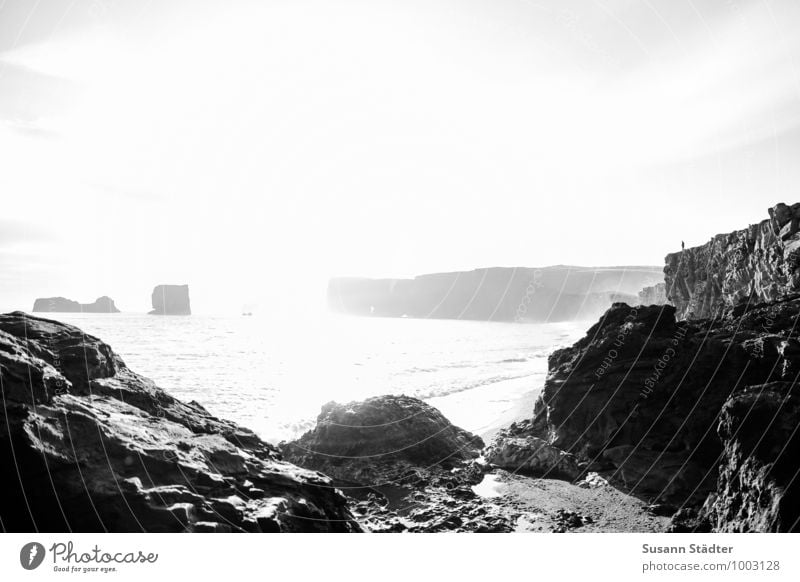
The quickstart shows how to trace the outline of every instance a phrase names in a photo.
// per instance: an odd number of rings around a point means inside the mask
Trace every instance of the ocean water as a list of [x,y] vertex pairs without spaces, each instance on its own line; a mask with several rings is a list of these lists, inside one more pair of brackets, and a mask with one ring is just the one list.
[[151,316],[144,314],[63,314],[45,316],[76,325],[109,343],[132,370],[149,378],[178,398],[198,401],[213,414],[249,427],[270,443],[293,438],[312,427],[323,403],[330,401],[346,402],[389,393],[420,397],[438,408],[456,425],[485,436],[514,420],[528,416],[547,372],[547,355],[557,347],[568,345],[584,335],[588,323],[519,324],[450,320],[363,318],[330,314],[310,319],[260,316]]

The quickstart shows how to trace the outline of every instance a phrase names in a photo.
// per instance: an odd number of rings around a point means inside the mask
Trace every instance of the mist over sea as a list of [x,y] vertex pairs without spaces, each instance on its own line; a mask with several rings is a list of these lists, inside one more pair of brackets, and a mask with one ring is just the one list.
[[332,400],[343,402],[392,393],[419,397],[439,408],[454,424],[485,436],[506,423],[529,415],[547,371],[547,355],[555,348],[570,344],[585,334],[586,322],[539,324],[515,324],[452,320],[365,318],[336,315],[302,319],[262,316],[150,316],[143,314],[97,314],[55,313],[44,316],[70,323],[110,344],[132,370],[149,378],[178,398],[198,401],[214,415],[236,421],[271,442],[297,437],[312,426],[322,404]]

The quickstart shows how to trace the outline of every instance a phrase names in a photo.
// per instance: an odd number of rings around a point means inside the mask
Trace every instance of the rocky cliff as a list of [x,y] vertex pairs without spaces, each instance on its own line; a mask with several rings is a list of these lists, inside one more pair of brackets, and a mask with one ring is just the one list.
[[71,312],[94,313],[120,313],[111,297],[104,296],[99,298],[90,304],[81,304],[75,301],[61,297],[37,298],[34,303],[32,312],[55,312],[66,313]]
[[461,272],[429,274],[410,279],[375,279],[339,278],[330,280],[328,290],[328,304],[332,310],[358,315],[398,317],[460,319],[498,321],[553,322],[596,318],[615,301],[636,302],[636,293],[643,287],[664,280],[659,267],[607,267],[591,268],[563,266],[541,268],[492,268]]
[[152,293],[152,303],[153,309],[149,314],[162,315],[190,315],[191,311],[189,295],[189,286],[185,285],[159,285],[155,287]]
[[676,306],[678,319],[714,317],[719,312],[750,300],[755,303],[775,300],[800,291],[800,231],[800,202],[789,206],[782,203],[770,209],[768,218],[741,230],[715,236],[706,244],[667,255],[664,271],[669,301]]
[[721,531],[797,531],[800,509],[794,476],[799,470],[796,433],[800,422],[793,387],[800,372],[800,346],[795,329],[800,315],[800,298],[792,296],[776,302],[759,304],[719,319],[679,321],[674,307],[614,305],[574,346],[555,351],[549,358],[549,373],[531,421],[517,424],[499,435],[493,449],[517,448],[521,439],[530,439],[529,458],[548,446],[575,456],[582,472],[597,471],[616,486],[631,494],[676,509],[691,508]]
[[326,477],[283,461],[278,451],[247,429],[214,417],[198,404],[181,402],[130,370],[108,345],[72,326],[15,312],[0,316],[0,383],[5,413],[0,416],[0,473],[4,478],[0,506],[0,522],[6,531],[66,532],[283,531],[360,531],[342,496]]

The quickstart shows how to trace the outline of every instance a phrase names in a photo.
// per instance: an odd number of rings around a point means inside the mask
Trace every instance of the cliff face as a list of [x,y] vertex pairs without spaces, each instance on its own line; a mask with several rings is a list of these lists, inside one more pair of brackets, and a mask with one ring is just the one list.
[[159,285],[154,288],[151,296],[153,309],[149,314],[162,315],[191,315],[191,310],[189,296],[189,289],[188,285]]
[[32,312],[56,312],[67,313],[71,312],[94,313],[119,313],[119,311],[110,297],[104,296],[97,299],[94,303],[88,304],[82,304],[62,297],[40,298],[36,298]]
[[763,532],[798,531],[800,527],[800,483],[796,477],[800,466],[800,433],[797,429],[800,416],[800,396],[795,382],[775,382],[767,385],[754,386],[736,395],[728,401],[722,411],[718,432],[724,445],[723,461],[720,468],[716,494],[712,496],[704,509],[706,516],[717,531],[732,532],[758,531]]
[[492,448],[514,452],[525,441],[529,458],[548,450],[547,473],[557,472],[562,455],[574,455],[580,472],[597,471],[622,490],[674,509],[673,529],[711,528],[717,531],[800,531],[800,483],[795,477],[800,469],[800,406],[796,386],[800,370],[800,342],[796,336],[800,313],[800,206],[780,204],[769,210],[769,218],[742,230],[716,236],[705,245],[667,256],[664,270],[667,299],[674,305],[656,305],[660,288],[644,289],[639,299],[648,306],[613,305],[575,345],[554,352],[549,359],[549,373],[531,420],[516,424],[500,433]]
[[252,432],[233,423],[213,417],[197,403],[184,403],[167,394],[148,380],[131,372],[108,345],[72,326],[15,312],[0,316],[0,365],[4,410],[0,418],[0,472],[3,476],[3,491],[0,497],[0,521],[6,531],[93,532],[258,531],[359,531],[343,497],[325,477],[283,461],[277,450]]
[[791,206],[781,203],[769,210],[769,218],[741,230],[715,236],[707,244],[667,255],[664,270],[668,299],[676,307],[678,319],[706,318],[751,299],[755,303],[779,299],[800,290],[800,231],[800,202]]
[[493,268],[470,271],[422,275],[413,279],[377,279],[337,278],[330,281],[328,289],[328,304],[332,310],[351,314],[396,317],[463,319],[491,321],[553,322],[596,318],[615,301],[636,302],[636,294],[643,286],[652,285],[664,278],[659,267],[620,267],[592,268],[556,266],[538,269],[530,268]]
[[558,449],[575,456],[584,471],[597,471],[620,488],[645,499],[679,508],[701,508],[715,529],[725,531],[797,531],[800,527],[800,502],[794,476],[800,468],[797,436],[800,420],[793,388],[800,370],[800,345],[795,328],[800,314],[800,298],[796,297],[750,307],[746,312],[717,319],[677,321],[674,306],[633,307],[617,303],[575,345],[554,352],[549,359],[549,374],[531,420],[511,428],[492,446],[501,447],[531,435]]

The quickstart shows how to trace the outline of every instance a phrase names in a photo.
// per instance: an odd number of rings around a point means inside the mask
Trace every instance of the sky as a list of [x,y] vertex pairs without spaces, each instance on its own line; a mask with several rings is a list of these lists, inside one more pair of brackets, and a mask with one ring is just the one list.
[[778,202],[796,203],[800,163],[800,3],[789,0],[539,0],[157,0],[0,0],[0,310],[29,309],[35,297],[62,295],[85,303],[109,294],[124,311],[147,311],[153,285],[189,282],[195,311],[237,311],[251,304],[292,311],[320,304],[330,275],[401,276],[488,266],[603,265],[661,265],[665,254],[766,218],[766,209]]

